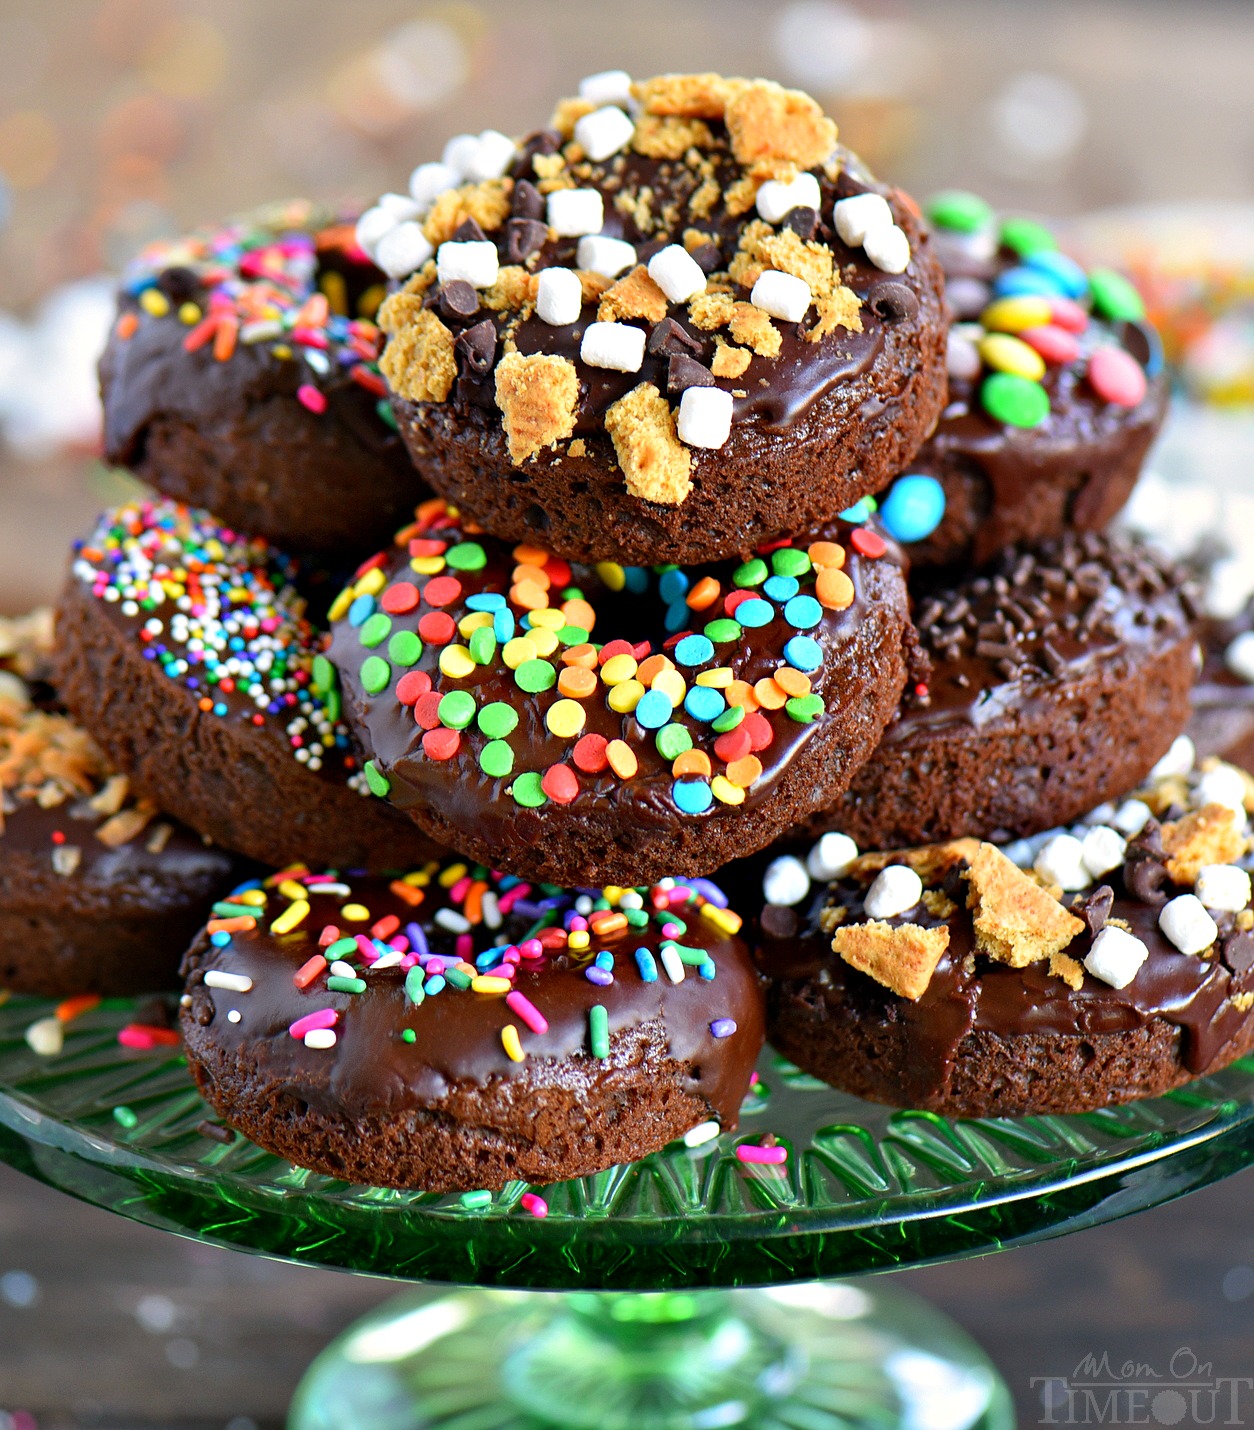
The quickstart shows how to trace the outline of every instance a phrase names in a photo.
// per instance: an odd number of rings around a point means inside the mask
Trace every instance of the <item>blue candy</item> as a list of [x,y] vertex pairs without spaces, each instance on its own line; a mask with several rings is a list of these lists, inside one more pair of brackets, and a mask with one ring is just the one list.
[[944,489],[939,481],[928,475],[910,474],[898,479],[880,506],[880,517],[890,535],[900,542],[909,543],[921,541],[935,531],[946,512],[946,499]]
[[670,700],[661,690],[650,690],[645,692],[633,711],[637,722],[646,729],[658,729],[669,722],[673,713],[673,706]]
[[867,521],[874,510],[874,506],[869,498],[864,497],[852,506],[839,514],[841,519],[852,524],[859,525]]
[[775,601],[783,603],[799,592],[799,583],[796,578],[789,576],[773,575],[765,581],[762,589],[764,595]]
[[692,613],[684,600],[681,598],[668,605],[664,618],[664,626],[667,632],[672,634],[690,625]]
[[717,718],[726,710],[726,700],[719,690],[713,687],[695,685],[687,692],[684,702],[684,709],[693,718],[703,723],[707,723]]
[[1023,261],[1028,268],[1044,273],[1061,286],[1064,295],[1077,300],[1087,296],[1089,289],[1088,278],[1083,268],[1071,258],[1055,250],[1041,250],[1030,255]]
[[496,612],[506,608],[506,597],[498,593],[485,593],[473,594],[466,598],[467,608],[473,611],[485,611]]
[[1047,298],[1066,296],[1061,282],[1051,275],[1038,269],[1023,267],[1015,267],[999,275],[994,284],[994,291],[999,296],[1042,296]]
[[638,567],[624,567],[625,589],[634,594],[643,594],[648,590],[650,573],[646,568]]
[[822,647],[811,637],[798,635],[791,638],[785,645],[783,651],[784,659],[789,665],[806,673],[810,673],[820,668],[823,658]]
[[658,588],[661,599],[668,604],[681,600],[686,596],[690,584],[688,576],[680,569],[675,568],[667,571],[661,575]]
[[814,597],[807,595],[797,595],[787,602],[784,608],[784,617],[794,628],[808,629],[818,625],[822,618],[823,612],[819,603]]
[[210,936],[212,944],[216,947],[223,947],[227,945],[231,942],[231,934],[224,930],[218,930]]
[[354,627],[359,627],[374,613],[376,606],[374,595],[364,594],[355,598],[349,607],[348,616],[349,624]]
[[714,644],[704,635],[692,634],[685,637],[676,643],[673,653],[675,659],[678,664],[691,667],[700,665],[714,657]]
[[713,800],[713,796],[709,785],[704,780],[679,780],[672,785],[672,797],[677,807],[684,813],[694,815],[700,814],[708,810]]
[[776,614],[775,609],[768,601],[754,597],[740,603],[736,608],[734,617],[742,626],[753,628],[765,626],[773,620]]
[[502,609],[495,612],[493,618],[493,633],[498,643],[503,643],[513,638],[516,629],[514,614],[507,609]]

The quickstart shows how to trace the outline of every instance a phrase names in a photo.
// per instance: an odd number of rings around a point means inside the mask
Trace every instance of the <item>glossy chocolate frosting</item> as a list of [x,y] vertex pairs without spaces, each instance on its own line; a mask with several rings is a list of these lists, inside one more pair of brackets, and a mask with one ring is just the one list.
[[1203,669],[1193,692],[1193,717],[1188,731],[1200,756],[1216,756],[1246,769],[1254,768],[1254,685],[1242,678],[1227,660],[1227,651],[1234,640],[1254,629],[1254,603],[1232,620],[1207,619],[1201,625],[1201,642],[1204,659]]

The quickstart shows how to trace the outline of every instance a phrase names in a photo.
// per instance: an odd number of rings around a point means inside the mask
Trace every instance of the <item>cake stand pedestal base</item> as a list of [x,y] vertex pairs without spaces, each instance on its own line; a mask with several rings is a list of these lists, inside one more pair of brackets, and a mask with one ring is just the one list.
[[293,1400],[288,1430],[675,1430],[845,1430],[1014,1430],[1010,1396],[989,1361],[963,1333],[924,1303],[891,1289],[835,1282],[767,1290],[600,1294],[464,1291],[436,1300],[399,1296],[351,1328],[314,1362]]

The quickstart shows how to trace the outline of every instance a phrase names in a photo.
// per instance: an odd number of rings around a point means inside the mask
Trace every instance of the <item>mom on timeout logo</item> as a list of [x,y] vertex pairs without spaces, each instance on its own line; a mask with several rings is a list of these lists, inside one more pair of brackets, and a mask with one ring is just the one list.
[[1042,1408],[1038,1423],[1045,1425],[1116,1426],[1254,1426],[1254,1371],[1246,1375],[1215,1374],[1213,1363],[1201,1360],[1191,1348],[1181,1346],[1163,1371],[1144,1363],[1130,1361],[1111,1367],[1109,1353],[1085,1355],[1069,1376],[1031,1377],[1030,1386],[1039,1391]]

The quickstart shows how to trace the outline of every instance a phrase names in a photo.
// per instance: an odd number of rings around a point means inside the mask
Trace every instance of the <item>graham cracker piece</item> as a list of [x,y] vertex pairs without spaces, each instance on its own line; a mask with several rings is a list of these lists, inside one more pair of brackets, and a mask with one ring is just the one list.
[[590,101],[582,98],[574,97],[562,99],[557,105],[550,120],[549,127],[558,131],[565,140],[570,140],[574,133],[575,125],[579,119],[593,112],[597,106]]
[[831,947],[844,961],[900,996],[916,1002],[926,990],[938,964],[948,947],[950,932],[947,924],[928,929],[914,923],[895,926],[886,922],[874,921],[835,929]]
[[420,309],[405,326],[391,337],[380,359],[380,367],[394,393],[416,402],[444,402],[457,375],[453,334],[431,309]]
[[1162,847],[1171,856],[1166,865],[1168,876],[1179,884],[1192,885],[1201,869],[1207,865],[1233,863],[1244,854],[1247,846],[1245,838],[1238,829],[1233,810],[1221,804],[1209,804],[1161,827]]
[[735,302],[730,323],[731,334],[737,341],[750,347],[756,354],[768,358],[778,356],[782,343],[782,335],[767,313],[749,303]]
[[682,158],[690,148],[707,150],[713,147],[714,139],[708,125],[698,118],[658,115],[646,113],[638,119],[631,147],[637,152],[651,158],[673,160]]
[[570,443],[567,452],[570,457],[575,458],[583,457],[587,455],[587,447],[585,439],[581,438],[577,438]]
[[116,848],[128,842],[142,832],[157,814],[156,808],[149,801],[142,801],[115,814],[95,831],[95,838],[107,847]]
[[1084,972],[1082,964],[1073,958],[1063,953],[1054,953],[1049,958],[1049,973],[1061,979],[1073,990],[1079,990],[1083,984]]
[[724,208],[729,217],[738,217],[752,209],[755,205],[758,191],[764,179],[751,175],[744,175],[723,192]]
[[735,302],[731,294],[708,290],[690,299],[688,307],[690,318],[695,326],[705,331],[713,331],[730,324],[732,318]]
[[579,381],[574,364],[562,357],[544,354],[523,355],[512,351],[497,364],[495,379],[496,404],[502,412],[511,460],[518,467],[543,449],[573,434],[579,394]]
[[633,91],[646,115],[720,120],[724,117],[729,99],[746,81],[729,80],[715,73],[661,75],[633,85]]
[[774,177],[790,166],[800,169],[810,169],[823,163],[836,148],[837,128],[813,98],[799,91],[786,90],[771,81],[757,80],[742,87],[727,102],[724,115],[736,159],[745,167],[760,175]]
[[977,951],[1018,969],[1065,950],[1085,928],[1084,922],[1070,913],[993,845],[980,842],[965,876],[969,884],[968,908],[972,910]]
[[713,244],[717,247],[717,238],[695,227],[689,227],[684,230],[682,237],[682,242],[685,249],[690,254],[707,245]]
[[614,281],[592,270],[575,270],[581,284],[582,294],[582,302],[587,303],[597,301],[607,290]]
[[604,426],[614,445],[619,464],[624,473],[627,489],[633,496],[666,505],[680,505],[691,491],[691,454],[677,437],[675,417],[666,399],[652,383],[642,383],[611,406],[605,413]]
[[754,256],[771,268],[793,275],[805,281],[814,293],[825,293],[833,286],[834,262],[832,251],[823,243],[804,240],[792,229],[771,232],[759,238],[754,246]]
[[424,223],[424,232],[429,241],[436,246],[451,239],[457,228],[468,219],[473,219],[486,234],[501,227],[509,216],[513,181],[505,178],[466,185],[439,195]]
[[539,281],[538,276],[517,264],[499,268],[496,282],[489,289],[479,291],[480,304],[493,311],[524,311],[534,306]]
[[722,194],[719,184],[713,177],[706,177],[694,192],[688,202],[688,211],[697,219],[705,219],[709,217]]
[[809,342],[818,342],[840,326],[851,332],[860,332],[864,329],[860,313],[861,302],[857,295],[847,287],[840,285],[815,299],[815,306],[819,319],[804,335]]
[[436,278],[436,262],[430,259],[423,268],[409,278],[399,290],[385,299],[378,309],[376,320],[379,327],[390,336],[398,332],[414,320],[423,307],[425,294]]
[[663,291],[649,275],[646,266],[638,265],[606,291],[601,299],[597,316],[600,322],[612,322],[635,318],[642,318],[655,325],[667,316],[668,301]]
[[716,377],[735,379],[742,375],[748,367],[752,359],[752,355],[747,349],[730,345],[719,338],[710,368]]

